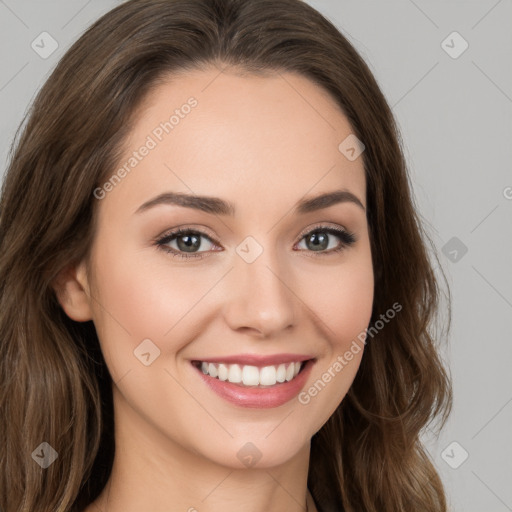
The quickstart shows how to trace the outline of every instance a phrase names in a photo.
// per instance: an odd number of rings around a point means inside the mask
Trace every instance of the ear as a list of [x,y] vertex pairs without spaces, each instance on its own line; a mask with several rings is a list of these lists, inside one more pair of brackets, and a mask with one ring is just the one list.
[[80,322],[84,322],[92,319],[92,313],[89,286],[84,262],[74,266],[67,267],[60,272],[55,279],[52,285],[60,305],[68,316],[73,320]]

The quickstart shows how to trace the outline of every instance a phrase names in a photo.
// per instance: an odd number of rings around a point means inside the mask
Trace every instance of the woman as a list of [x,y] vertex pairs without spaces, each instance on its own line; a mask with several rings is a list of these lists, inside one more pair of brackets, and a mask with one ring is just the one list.
[[414,208],[398,131],[389,107],[367,65],[334,26],[313,9],[299,0],[130,0],[103,16],[67,52],[37,97],[11,159],[1,196],[0,421],[6,442],[1,454],[0,510],[19,511],[281,511],[446,511],[444,488],[418,436],[432,418],[446,419],[452,394],[430,330],[440,295],[427,250],[427,239]]

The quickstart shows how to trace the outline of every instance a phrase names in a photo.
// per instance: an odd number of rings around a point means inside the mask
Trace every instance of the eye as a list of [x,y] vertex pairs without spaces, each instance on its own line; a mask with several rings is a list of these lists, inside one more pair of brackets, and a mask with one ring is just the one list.
[[[167,234],[156,242],[159,247],[179,258],[203,258],[202,251],[197,254],[197,250],[201,248],[205,245],[202,241],[203,238],[213,244],[212,239],[207,235],[201,232],[189,229],[179,229]],[[177,247],[172,247],[170,246],[176,242]]]
[[[314,255],[324,255],[338,252],[352,245],[356,242],[356,238],[354,234],[341,228],[336,228],[329,226],[319,226],[309,231],[301,237],[301,242],[304,241],[306,248],[315,253],[320,253]],[[333,239],[337,238],[340,241],[336,244]]]
[[[197,258],[203,258],[205,252],[209,252],[208,245],[211,244],[215,246],[216,242],[209,236],[203,232],[186,228],[180,228],[169,233],[156,241],[157,246],[176,257],[184,259]],[[338,252],[352,245],[356,242],[356,238],[354,234],[341,228],[337,228],[330,226],[318,226],[300,236],[300,242],[304,241],[306,248],[306,252],[313,252],[315,256],[326,255]],[[338,243],[331,244],[337,237]],[[205,245],[203,239],[208,241]],[[170,244],[176,244],[174,247]]]

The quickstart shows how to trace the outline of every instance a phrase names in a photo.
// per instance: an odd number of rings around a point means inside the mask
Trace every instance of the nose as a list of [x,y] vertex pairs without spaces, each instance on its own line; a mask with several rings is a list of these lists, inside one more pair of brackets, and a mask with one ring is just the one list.
[[224,310],[225,320],[233,330],[249,332],[256,336],[267,338],[279,335],[281,331],[292,328],[298,316],[300,301],[293,291],[289,270],[285,271],[279,265],[271,250],[267,249],[254,261],[249,263],[237,257],[234,268],[228,278],[226,294],[229,298],[226,302]]

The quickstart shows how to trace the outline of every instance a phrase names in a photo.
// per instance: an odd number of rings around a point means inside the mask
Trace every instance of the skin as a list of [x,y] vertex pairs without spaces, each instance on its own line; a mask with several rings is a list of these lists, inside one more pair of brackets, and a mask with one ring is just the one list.
[[[189,360],[245,353],[262,354],[288,353],[313,355],[317,359],[304,389],[310,388],[350,346],[371,320],[374,280],[366,212],[366,185],[362,157],[350,162],[337,147],[353,131],[344,115],[326,91],[299,74],[287,73],[258,76],[214,68],[189,71],[154,89],[138,112],[121,165],[172,112],[193,95],[199,103],[99,204],[99,217],[90,259],[62,273],[56,290],[63,309],[73,320],[94,322],[113,382],[116,452],[112,475],[104,490],[86,512],[249,511],[305,511],[311,437],[322,427],[345,396],[359,367],[362,350],[305,406],[294,399],[279,407],[264,409],[239,407],[214,394],[197,375]],[[236,216],[221,216],[173,205],[160,205],[141,213],[134,213],[141,204],[166,191],[215,196],[234,203]],[[189,227],[206,233],[199,251],[206,257],[187,260],[174,257],[155,245],[155,239],[177,227]],[[363,207],[347,201],[302,216],[292,211],[298,200],[342,188],[359,197]],[[341,243],[337,235],[329,235],[329,248],[321,254],[308,246],[306,234],[319,224],[348,229],[358,240],[338,253],[326,253]],[[262,246],[263,253],[250,265],[235,250],[250,235]],[[133,352],[148,337],[161,352],[149,366],[143,365]],[[244,467],[236,453],[249,441],[261,451],[261,458],[254,467]],[[178,250],[177,239],[167,245]]]

